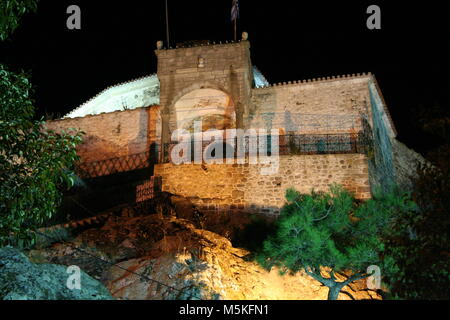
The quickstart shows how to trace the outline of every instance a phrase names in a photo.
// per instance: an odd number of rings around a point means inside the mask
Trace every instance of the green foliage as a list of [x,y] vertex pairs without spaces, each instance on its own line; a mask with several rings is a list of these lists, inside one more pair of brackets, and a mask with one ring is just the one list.
[[450,238],[450,165],[448,161],[450,157],[450,148],[444,146],[432,157],[435,166],[418,166],[418,176],[414,182],[415,188],[413,193],[414,199],[420,209],[416,212],[404,212],[398,216],[397,221],[391,231],[386,243],[389,255],[395,258],[395,263],[399,269],[397,273],[391,275],[388,279],[392,293],[402,299],[450,299],[450,252],[449,248]]
[[350,224],[350,218],[348,214],[353,208],[353,202],[350,195],[343,190],[334,188],[333,195],[315,192],[311,195],[299,194],[293,190],[288,190],[286,197],[290,203],[284,207],[277,223],[277,231],[276,236],[264,244],[264,252],[271,253],[269,262],[277,264],[281,262],[283,266],[294,272],[304,268],[311,268],[317,271],[321,265],[332,265],[338,270],[346,264],[344,255],[339,250],[331,237],[333,231],[344,240],[347,232],[346,226]]
[[396,297],[403,299],[450,299],[450,254],[449,250],[450,234],[450,109],[444,104],[436,101],[429,104],[420,106],[412,110],[410,117],[411,126],[422,136],[426,139],[426,145],[422,146],[425,155],[432,165],[419,165],[417,169],[418,176],[412,180],[414,186],[413,197],[419,208],[418,212],[406,212],[398,217],[398,221],[386,241],[386,246],[395,263],[399,270],[387,279],[392,293]]
[[13,73],[0,64],[0,213],[0,246],[7,244],[25,245],[34,239],[30,235],[29,230],[41,225],[47,219],[51,218],[60,202],[62,188],[68,188],[73,185],[75,178],[73,173],[70,169],[77,158],[76,149],[77,144],[81,142],[81,132],[56,133],[52,131],[43,130],[45,122],[33,120],[34,112],[31,97],[31,85],[26,75]]
[[26,13],[30,11],[36,11],[38,0],[0,0],[0,41],[6,40],[15,30],[19,26],[19,22],[22,16]]
[[[339,186],[331,186],[331,193],[324,193],[300,194],[292,189],[287,191],[286,196],[288,203],[283,208],[280,216],[276,222],[276,230],[264,243],[264,247],[257,257],[259,263],[269,269],[273,266],[278,266],[285,272],[296,272],[303,270],[331,289],[336,286],[342,288],[345,284],[368,276],[365,272],[368,266],[373,265],[383,266],[384,272],[392,272],[395,266],[390,257],[383,259],[385,248],[381,237],[385,234],[395,219],[397,212],[415,210],[415,204],[404,194],[394,191],[388,194],[379,196],[360,204],[349,193]],[[334,272],[351,271],[353,275],[344,283],[336,283],[334,276]],[[328,267],[331,271],[329,279],[321,276],[321,267]]]

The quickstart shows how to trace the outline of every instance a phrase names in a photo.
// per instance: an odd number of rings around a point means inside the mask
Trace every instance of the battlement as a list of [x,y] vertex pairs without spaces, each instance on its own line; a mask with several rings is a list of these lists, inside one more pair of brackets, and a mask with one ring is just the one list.
[[225,40],[227,41],[217,41],[219,42],[213,41],[207,41],[206,43],[192,44],[194,45],[184,44],[179,44],[174,47],[170,47],[168,48],[162,47],[158,50],[164,51],[168,51],[178,49],[196,48],[201,47],[220,47],[234,45],[236,48],[240,43],[247,42],[246,40],[233,41],[229,41]]
[[323,83],[328,82],[357,79],[370,78],[372,77],[372,73],[364,73],[350,74],[331,76],[308,79],[305,79],[293,81],[282,82],[270,84],[262,87],[256,88],[254,89],[261,90],[268,88],[277,87],[287,87],[302,84]]
[[155,53],[158,59],[158,69],[157,73],[160,78],[167,75],[176,74],[189,74],[193,77],[201,73],[216,71],[226,72],[231,68],[235,71],[241,69],[251,70],[252,66],[250,62],[250,43],[247,41],[240,41],[240,42],[212,44],[206,45],[179,47],[168,49],[156,49]]

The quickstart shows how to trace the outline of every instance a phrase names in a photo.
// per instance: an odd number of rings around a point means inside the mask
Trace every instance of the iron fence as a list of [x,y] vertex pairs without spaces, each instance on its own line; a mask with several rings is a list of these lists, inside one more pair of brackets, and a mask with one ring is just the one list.
[[280,155],[325,154],[336,154],[359,153],[365,153],[367,143],[365,142],[363,132],[358,133],[336,134],[308,135],[291,135],[282,137],[286,142],[280,145]]
[[[267,140],[262,142],[266,147],[266,154],[270,157],[276,150],[272,146],[272,139],[278,139],[278,155],[303,155],[326,154],[337,154],[366,153],[370,144],[370,140],[363,130],[356,133],[326,134],[290,134],[274,136],[268,135],[262,138]],[[260,138],[255,138],[245,137],[242,141],[242,151],[238,152],[237,148],[238,142],[238,138],[230,139],[224,139],[220,142],[214,143],[204,141],[200,142],[191,140],[190,143],[185,144],[184,151],[172,150],[180,143],[170,143],[164,144],[164,152],[162,162],[167,163],[173,162],[172,156],[174,155],[193,161],[197,152],[197,157],[201,156],[202,159],[209,158],[209,159],[216,158],[216,151],[223,155],[219,158],[228,159],[232,158],[237,159],[247,157],[252,145],[255,153],[259,153],[258,147],[261,143]],[[201,145],[201,149],[195,144],[197,143]]]
[[[357,153],[366,154],[372,145],[370,136],[365,130],[354,133],[326,134],[289,134],[274,136],[268,135],[262,138],[267,140],[262,143],[266,146],[266,155],[271,156],[275,150],[272,146],[272,139],[278,139],[278,155],[303,155],[326,154],[346,154]],[[79,163],[76,167],[76,172],[81,179],[101,177],[126,172],[143,169],[150,169],[152,165],[159,163],[169,163],[174,162],[172,158],[173,148],[180,144],[177,142],[164,144],[163,155],[161,161],[158,160],[156,155],[160,153],[159,146],[155,146],[153,152],[145,152],[126,156],[91,162]],[[195,159],[195,153],[200,153],[201,160],[216,158],[216,152],[222,152],[222,159],[239,159],[244,157],[248,157],[252,145],[258,153],[258,147],[261,142],[261,137],[245,137],[242,141],[242,149],[239,153],[237,149],[238,139],[224,139],[221,144],[208,141],[204,141],[200,142],[201,148],[196,147],[197,141],[192,140],[186,145],[185,152],[188,154],[178,153],[178,157],[184,157],[191,161]]]
[[125,172],[142,169],[150,168],[151,164],[150,157],[150,152],[144,152],[139,154],[127,155],[128,156],[114,158],[97,161],[89,162],[84,162],[77,164],[75,170],[78,176],[83,179],[100,177]]

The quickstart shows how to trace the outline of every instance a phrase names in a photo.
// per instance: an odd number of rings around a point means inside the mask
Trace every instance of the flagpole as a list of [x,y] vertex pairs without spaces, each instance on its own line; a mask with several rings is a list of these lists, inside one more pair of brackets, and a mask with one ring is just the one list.
[[168,6],[168,0],[165,0],[166,18],[166,34],[167,44],[167,48],[170,48],[170,44],[169,31],[169,23]]
[[234,19],[234,41],[237,42],[237,20],[239,16],[239,5],[238,0],[233,0],[232,2],[231,15],[232,22]]

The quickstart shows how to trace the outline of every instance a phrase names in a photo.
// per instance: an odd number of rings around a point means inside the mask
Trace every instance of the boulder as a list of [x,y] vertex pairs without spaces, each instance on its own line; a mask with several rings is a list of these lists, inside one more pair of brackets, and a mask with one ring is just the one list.
[[9,247],[0,248],[0,299],[7,300],[109,300],[113,299],[107,289],[99,282],[95,280],[81,270],[81,289],[69,289],[67,285],[67,280],[71,274],[67,273],[67,267],[59,265],[49,264],[36,264],[31,262],[25,255],[15,248]]

